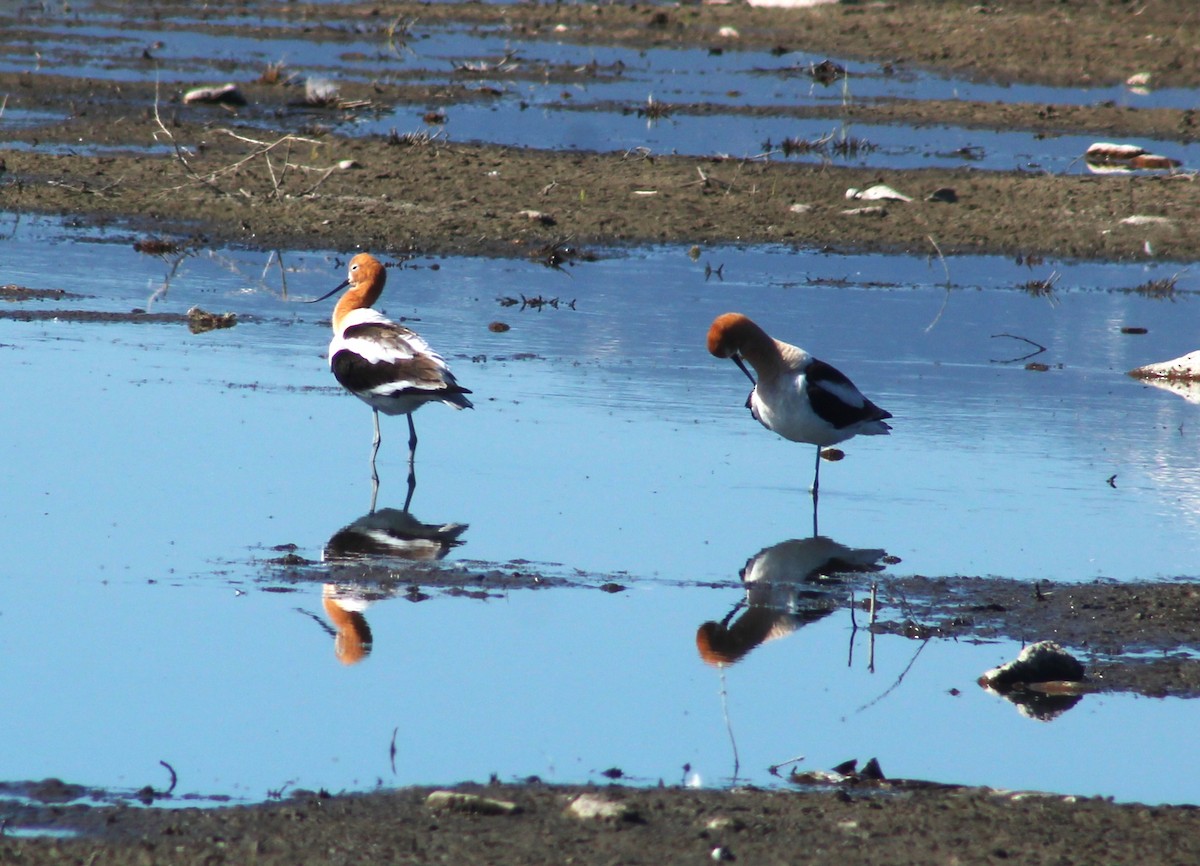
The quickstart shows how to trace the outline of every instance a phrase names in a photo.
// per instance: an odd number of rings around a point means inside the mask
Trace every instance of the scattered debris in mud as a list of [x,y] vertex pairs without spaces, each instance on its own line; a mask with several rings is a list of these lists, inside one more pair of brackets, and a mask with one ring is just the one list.
[[208,331],[234,327],[237,323],[238,319],[236,314],[230,312],[224,313],[211,313],[193,305],[185,314],[190,331],[194,334],[204,333]]

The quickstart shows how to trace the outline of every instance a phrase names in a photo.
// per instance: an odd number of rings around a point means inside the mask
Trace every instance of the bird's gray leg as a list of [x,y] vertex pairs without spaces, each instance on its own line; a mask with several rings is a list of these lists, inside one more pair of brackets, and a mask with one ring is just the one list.
[[409,463],[409,470],[407,484],[408,488],[403,510],[408,512],[415,490],[416,483],[415,470],[415,452],[417,443],[417,439],[414,422],[411,413],[407,415],[410,431],[409,448],[410,446]]
[[374,434],[370,464],[371,462],[372,480],[377,489],[379,479],[376,467],[376,458],[381,442],[381,436],[379,422],[378,411],[373,408],[374,426]]

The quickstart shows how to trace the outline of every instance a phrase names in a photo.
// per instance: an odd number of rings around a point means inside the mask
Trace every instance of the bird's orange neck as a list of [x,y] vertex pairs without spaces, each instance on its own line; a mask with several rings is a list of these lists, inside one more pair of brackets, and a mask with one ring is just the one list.
[[371,285],[360,283],[352,284],[351,288],[342,296],[336,305],[332,316],[333,328],[334,332],[340,332],[342,323],[345,317],[352,312],[359,309],[372,307],[382,293],[382,279],[377,285]]
[[386,282],[386,270],[380,262],[369,254],[363,253],[355,256],[350,263],[348,278],[349,288],[336,304],[332,318],[333,329],[335,333],[340,333],[343,320],[354,310],[371,307],[380,297]]

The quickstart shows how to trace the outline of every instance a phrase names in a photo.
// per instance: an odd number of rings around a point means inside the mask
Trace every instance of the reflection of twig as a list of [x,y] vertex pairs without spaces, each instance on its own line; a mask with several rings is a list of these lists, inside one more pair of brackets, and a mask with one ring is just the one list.
[[928,333],[934,328],[942,316],[948,303],[952,286],[950,274],[945,258],[937,243],[932,236],[928,236],[928,239],[937,253],[945,271],[946,277],[946,293],[942,305],[937,314],[930,324],[926,327],[925,332]]
[[414,18],[403,21],[398,15],[387,28],[387,44],[390,51],[399,59],[403,59],[401,48],[415,55],[415,53],[408,44],[413,28],[420,19]]
[[183,261],[194,254],[190,251],[185,251],[178,254],[175,258],[167,274],[164,278],[161,286],[154,290],[148,299],[146,306],[148,312],[156,300],[166,297],[170,283],[175,276],[179,267]]
[[861,712],[873,706],[881,701],[899,686],[912,668],[920,654],[932,639],[927,637],[923,640],[911,659],[892,684],[883,692],[875,698],[867,703],[859,707],[855,712]]
[[286,299],[288,295],[286,280],[286,270],[282,258],[282,253],[277,250],[271,252],[264,267],[260,278],[260,282],[265,285],[267,273],[273,262],[277,263],[280,275],[281,298]]
[[19,229],[21,217],[21,213],[19,211],[13,213],[14,222],[12,229],[8,234],[0,235],[0,239],[7,240],[11,239],[15,236],[18,229]]
[[848,668],[853,668],[854,642],[858,628],[856,618],[856,601],[853,589],[850,590],[850,605],[851,631],[848,652]]
[[177,784],[177,776],[176,772],[170,764],[160,759],[160,764],[167,769],[170,775],[170,784],[166,791],[163,794],[163,796],[170,796]]
[[769,766],[768,768],[768,772],[773,775],[778,775],[778,771],[783,768],[801,762],[805,760],[805,756],[800,755]]
[[1046,347],[1028,338],[1007,333],[990,335],[993,338],[998,338],[1005,337],[1020,340],[1037,348],[1025,355],[1006,360],[1000,359],[989,359],[993,363],[1017,363],[1047,351]]
[[281,285],[279,297],[287,298],[286,275],[288,270],[279,251],[274,251],[269,254],[268,258],[258,274],[247,274],[239,260],[213,252],[209,252],[209,260],[215,263],[225,271],[249,282],[256,291],[264,291],[274,295],[275,289],[267,283],[267,276],[273,264],[278,264]]
[[871,585],[870,606],[870,614],[868,627],[869,643],[868,672],[875,673],[875,626],[877,618],[877,583],[873,581]]

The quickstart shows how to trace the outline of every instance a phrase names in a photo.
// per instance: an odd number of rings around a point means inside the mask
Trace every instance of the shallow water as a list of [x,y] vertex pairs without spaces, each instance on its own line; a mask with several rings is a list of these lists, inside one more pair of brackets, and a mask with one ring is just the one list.
[[[192,335],[183,324],[98,324],[0,319],[4,404],[15,408],[0,435],[1,644],[8,698],[0,708],[7,743],[0,779],[54,777],[121,790],[166,786],[165,760],[179,773],[179,793],[261,799],[288,785],[354,791],[373,786],[534,775],[560,782],[588,780],[615,766],[637,782],[782,784],[767,768],[802,754],[806,769],[877,756],[888,775],[1174,802],[1200,802],[1200,790],[1176,752],[1195,715],[1186,701],[1091,695],[1053,722],[1035,722],[973,684],[980,672],[1014,656],[1019,646],[877,638],[872,673],[866,638],[843,608],[757,648],[723,674],[701,661],[695,638],[702,623],[723,620],[745,596],[738,572],[761,550],[811,535],[811,451],[763,432],[742,407],[749,385],[733,365],[709,357],[702,338],[714,315],[735,308],[841,368],[895,417],[893,436],[852,439],[845,460],[823,466],[820,533],[850,548],[887,550],[887,574],[975,574],[1068,581],[1194,576],[1200,521],[1197,405],[1126,378],[1125,370],[1195,349],[1194,280],[1183,272],[1175,301],[1153,301],[1129,290],[1180,271],[1172,263],[1088,264],[1051,260],[1033,269],[991,256],[949,259],[952,290],[937,259],[835,255],[777,248],[647,249],[619,252],[557,272],[526,261],[420,258],[393,272],[381,308],[412,320],[474,392],[474,412],[432,407],[418,413],[418,484],[411,509],[421,520],[470,524],[443,566],[570,575],[580,587],[496,591],[483,600],[434,592],[426,602],[381,597],[365,610],[374,650],[355,666],[339,663],[320,585],[281,581],[277,545],[317,561],[331,536],[369,510],[370,412],[334,384],[323,361],[330,305],[300,305],[341,281],[344,263],[331,253],[203,251],[175,262],[134,253],[129,236],[10,216],[0,221],[0,283],[69,290],[85,297],[21,304],[26,309],[181,312],[194,305],[241,315],[237,328]],[[379,506],[403,505],[406,436],[400,419],[384,419]],[[560,298],[558,309],[502,306],[498,298]],[[1017,286],[1058,273],[1051,299]],[[1113,750],[1114,731],[1145,733]],[[627,589],[612,595],[595,588],[614,579]]]

